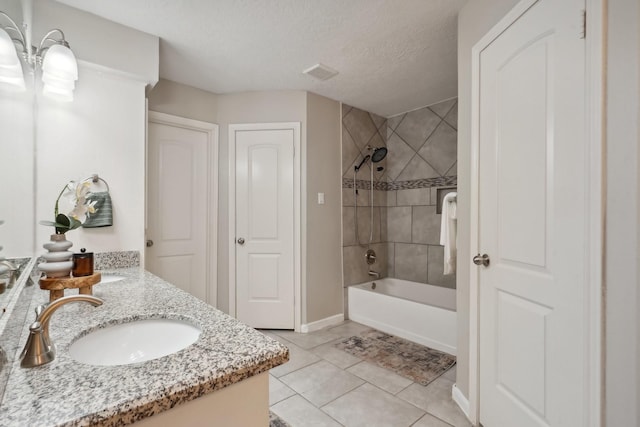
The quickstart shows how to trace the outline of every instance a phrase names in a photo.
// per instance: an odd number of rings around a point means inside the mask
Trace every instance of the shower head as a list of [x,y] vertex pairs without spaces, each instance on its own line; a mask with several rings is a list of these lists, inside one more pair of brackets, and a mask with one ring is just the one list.
[[372,154],[371,156],[371,160],[373,163],[377,163],[383,160],[386,156],[388,151],[386,147],[379,147],[374,149]]

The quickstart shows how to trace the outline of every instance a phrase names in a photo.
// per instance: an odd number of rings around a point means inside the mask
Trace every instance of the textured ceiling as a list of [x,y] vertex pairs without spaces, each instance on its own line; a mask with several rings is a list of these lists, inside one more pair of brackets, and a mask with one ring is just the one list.
[[[311,91],[387,117],[428,105],[457,95],[457,13],[467,0],[135,0],[58,0],[63,3],[160,37],[160,77],[217,93],[287,89]],[[340,71],[337,76],[327,81],[318,81],[300,72],[319,62]]]

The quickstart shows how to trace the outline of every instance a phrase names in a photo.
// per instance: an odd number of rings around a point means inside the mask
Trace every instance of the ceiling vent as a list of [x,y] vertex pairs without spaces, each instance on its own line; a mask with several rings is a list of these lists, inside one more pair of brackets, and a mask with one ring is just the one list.
[[338,71],[331,68],[323,64],[319,63],[303,71],[303,73],[311,76],[319,80],[327,80],[334,76],[338,74]]

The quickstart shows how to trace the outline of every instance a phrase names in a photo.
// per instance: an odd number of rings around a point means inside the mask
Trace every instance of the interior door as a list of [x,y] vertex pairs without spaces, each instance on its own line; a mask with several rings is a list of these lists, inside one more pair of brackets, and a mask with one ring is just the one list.
[[585,375],[589,368],[586,357],[586,219],[587,212],[586,197],[585,90],[585,45],[581,35],[582,0],[539,0],[480,53],[480,120],[479,251],[488,255],[489,265],[479,267],[480,319],[480,420],[485,427],[584,426],[587,395]]
[[256,328],[281,329],[294,329],[294,133],[293,129],[235,130],[236,211],[236,315],[238,319]]
[[147,237],[146,264],[149,271],[208,303],[208,280],[207,267],[208,251],[207,244],[209,212],[207,195],[209,194],[208,163],[209,155],[208,134],[202,131],[164,123],[157,123],[150,121],[148,128],[148,152]]

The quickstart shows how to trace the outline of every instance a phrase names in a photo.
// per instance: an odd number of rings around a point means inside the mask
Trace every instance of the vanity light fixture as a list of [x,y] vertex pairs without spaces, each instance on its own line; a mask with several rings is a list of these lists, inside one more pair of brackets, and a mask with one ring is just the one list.
[[0,11],[0,18],[4,18],[9,24],[5,26],[0,25],[0,89],[18,91],[25,90],[25,81],[21,63],[17,53],[21,53],[25,62],[34,71],[40,66],[42,71],[43,95],[62,101],[72,101],[78,73],[77,61],[66,40],[63,32],[58,29],[51,30],[44,36],[37,47],[28,45],[24,34],[15,22],[5,13]]
[[[25,85],[24,76],[21,63],[19,59],[15,48],[14,41],[7,30],[12,30],[14,27],[0,27],[0,89],[12,91],[25,91]],[[24,47],[24,39],[21,32],[17,31],[20,39],[15,39],[15,42],[20,42]],[[7,18],[15,27],[15,23],[5,14],[0,12],[2,16]]]

